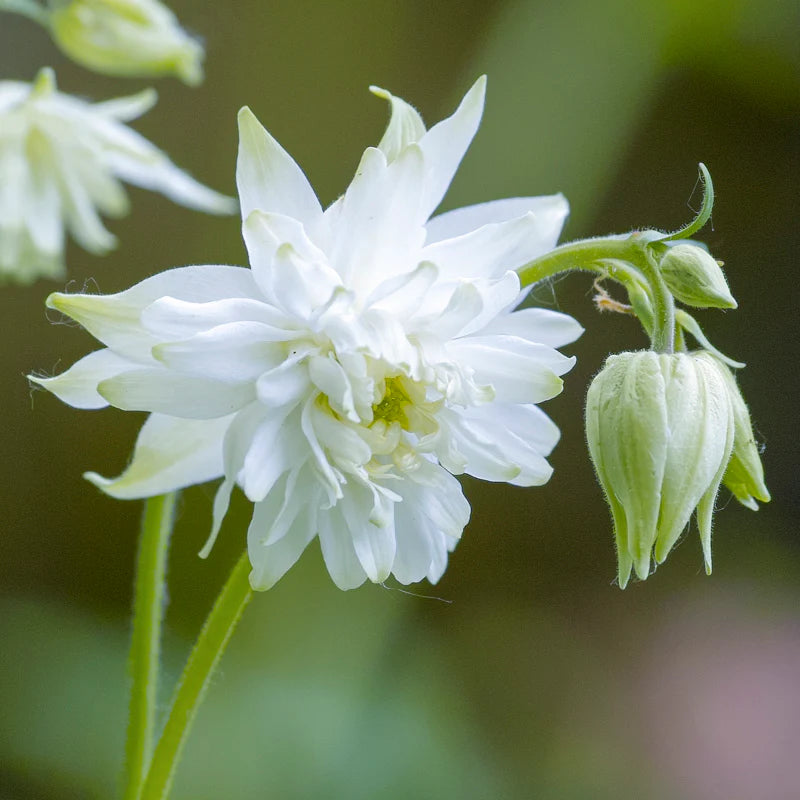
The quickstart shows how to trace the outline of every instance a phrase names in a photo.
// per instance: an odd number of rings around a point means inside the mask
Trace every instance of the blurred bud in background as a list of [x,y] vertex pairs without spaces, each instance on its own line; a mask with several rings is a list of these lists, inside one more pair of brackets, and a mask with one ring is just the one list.
[[49,27],[58,46],[72,59],[83,66],[102,73],[117,76],[158,76],[172,74],[190,86],[196,86],[203,81],[202,62],[205,54],[202,45],[183,30],[173,12],[156,0],[50,0]]

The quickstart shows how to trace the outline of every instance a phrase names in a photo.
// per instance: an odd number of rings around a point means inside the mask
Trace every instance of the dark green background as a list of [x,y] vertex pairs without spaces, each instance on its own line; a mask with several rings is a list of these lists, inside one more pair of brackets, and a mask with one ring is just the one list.
[[[533,301],[576,315],[588,331],[569,351],[579,356],[562,395],[544,406],[564,431],[548,486],[529,490],[464,481],[474,515],[440,585],[414,587],[447,603],[371,585],[343,594],[327,578],[315,543],[274,590],[256,597],[227,654],[196,725],[175,785],[174,800],[290,798],[491,798],[708,800],[782,800],[800,796],[800,550],[797,533],[798,479],[797,187],[800,150],[800,12],[793,0],[442,2],[172,2],[185,26],[205,37],[208,78],[196,91],[168,78],[156,82],[161,102],[135,126],[209,186],[234,194],[237,108],[246,103],[305,169],[325,205],[345,189],[364,147],[379,141],[388,110],[366,90],[374,82],[415,103],[430,124],[447,115],[478,74],[489,73],[488,99],[482,127],[442,208],[509,196],[565,192],[573,205],[565,239],[649,227],[676,228],[697,208],[696,162],[705,161],[716,181],[717,203],[705,240],[725,265],[739,311],[702,313],[701,325],[722,351],[749,364],[739,380],[753,413],[774,501],[755,515],[722,495],[715,524],[713,577],[705,578],[695,529],[648,581],[617,590],[610,523],[586,453],[580,417],[587,384],[607,353],[645,345],[634,321],[593,311],[589,278],[575,276],[538,289]],[[26,372],[59,372],[95,346],[88,333],[47,320],[43,298],[65,284],[44,283],[0,292],[3,446],[0,611],[0,798],[108,798],[119,780],[124,729],[125,653],[140,504],[107,499],[80,477],[87,468],[114,475],[126,465],[141,417],[112,410],[84,413],[27,388]],[[113,292],[167,267],[193,263],[246,263],[237,219],[204,217],[134,188],[132,215],[109,225],[120,238],[119,251],[101,259],[69,246],[69,288]],[[219,585],[243,546],[249,506],[239,497],[208,562],[195,558],[208,530],[213,486],[184,493],[171,561],[166,661],[173,681]],[[154,82],[101,78],[67,62],[32,22],[0,15],[0,79],[31,79],[41,65],[53,65],[63,90],[97,99],[131,93]]]

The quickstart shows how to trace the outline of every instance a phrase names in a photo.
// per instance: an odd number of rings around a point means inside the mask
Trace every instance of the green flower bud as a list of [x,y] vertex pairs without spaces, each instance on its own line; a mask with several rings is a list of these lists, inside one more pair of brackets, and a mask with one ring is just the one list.
[[591,457],[612,512],[617,547],[619,584],[624,589],[633,568],[640,579],[648,577],[653,555],[657,563],[662,563],[688,523],[693,511],[697,512],[707,571],[711,569],[710,538],[714,501],[733,446],[734,421],[728,387],[716,361],[706,353],[659,354],[648,350],[611,355],[591,385],[587,396],[586,433]]
[[730,369],[722,363],[718,363],[719,369],[725,379],[732,405],[734,420],[734,442],[731,457],[723,477],[723,483],[743,505],[752,510],[758,510],[757,500],[765,503],[770,501],[770,494],[765,484],[763,468],[756,444],[749,413],[734,376]]
[[668,248],[660,262],[659,268],[664,281],[677,300],[693,307],[737,308],[737,303],[731,294],[719,263],[704,249],[696,245],[683,243]]
[[174,14],[158,0],[49,0],[49,26],[56,44],[72,59],[83,66],[106,74],[118,76],[151,76],[174,74],[189,85],[198,85],[202,80],[203,47],[181,28]]

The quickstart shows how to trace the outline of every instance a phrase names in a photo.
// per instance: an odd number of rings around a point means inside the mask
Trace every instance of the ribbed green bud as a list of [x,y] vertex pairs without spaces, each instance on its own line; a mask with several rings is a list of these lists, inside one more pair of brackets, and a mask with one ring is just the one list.
[[677,300],[693,307],[737,308],[737,303],[731,294],[719,263],[706,251],[700,246],[685,243],[669,247],[660,262],[659,268],[664,281]]
[[659,354],[648,350],[611,355],[591,385],[587,397],[586,428],[589,451],[611,509],[617,546],[619,585],[624,588],[633,569],[641,580],[649,575],[653,555],[657,563],[663,562],[696,510],[707,571],[711,570],[710,537],[714,501],[733,447],[734,421],[728,387],[716,361],[706,353]]
[[718,367],[725,379],[732,405],[734,420],[734,442],[731,457],[723,477],[723,483],[743,505],[752,510],[758,510],[758,501],[769,502],[771,498],[764,480],[764,472],[753,432],[749,412],[732,371],[724,364],[718,361]]

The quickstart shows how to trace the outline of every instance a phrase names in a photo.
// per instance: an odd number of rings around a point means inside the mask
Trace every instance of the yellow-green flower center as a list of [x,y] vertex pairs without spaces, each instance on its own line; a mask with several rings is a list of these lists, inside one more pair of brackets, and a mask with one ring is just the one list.
[[403,385],[403,379],[400,375],[385,379],[385,392],[381,401],[372,407],[375,422],[381,420],[388,424],[398,422],[402,428],[409,430],[409,423],[405,409],[413,401]]

